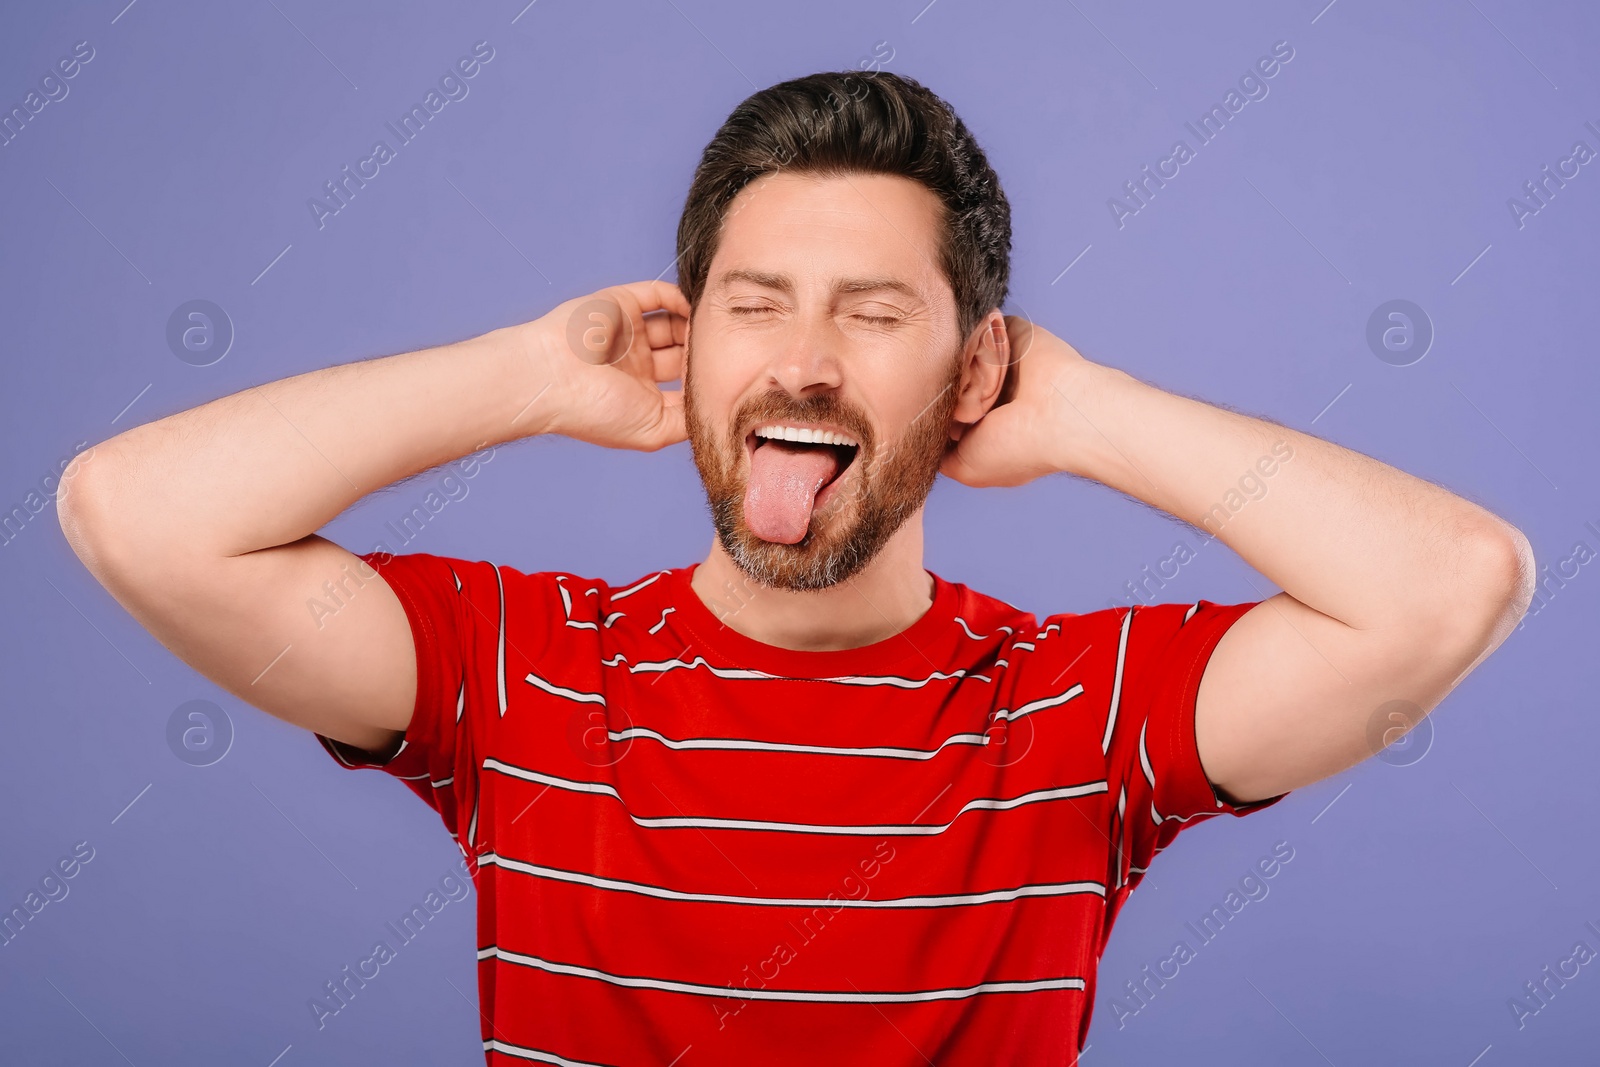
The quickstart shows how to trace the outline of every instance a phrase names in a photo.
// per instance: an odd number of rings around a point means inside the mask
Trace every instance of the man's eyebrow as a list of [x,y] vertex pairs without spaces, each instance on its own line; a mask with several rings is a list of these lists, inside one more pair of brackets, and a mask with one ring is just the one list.
[[[921,296],[910,284],[895,278],[884,275],[835,279],[832,287],[834,294],[855,294],[879,291],[897,292],[912,299],[920,300]],[[722,273],[717,280],[717,288],[725,288],[736,282],[745,282],[790,295],[794,292],[793,282],[788,275],[745,268],[735,268]]]

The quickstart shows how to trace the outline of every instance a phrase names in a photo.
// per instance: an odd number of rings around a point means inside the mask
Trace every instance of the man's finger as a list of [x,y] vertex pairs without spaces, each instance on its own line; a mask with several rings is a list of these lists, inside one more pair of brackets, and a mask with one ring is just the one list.
[[684,319],[669,311],[663,314],[652,314],[644,317],[645,337],[650,348],[659,349],[682,343],[684,331],[682,325]]
[[616,287],[627,291],[636,301],[642,313],[663,309],[680,315],[687,319],[690,314],[689,304],[679,287],[673,283],[660,280],[627,283]]
[[678,380],[682,377],[684,362],[684,350],[681,344],[652,349],[653,373],[654,380],[659,384]]

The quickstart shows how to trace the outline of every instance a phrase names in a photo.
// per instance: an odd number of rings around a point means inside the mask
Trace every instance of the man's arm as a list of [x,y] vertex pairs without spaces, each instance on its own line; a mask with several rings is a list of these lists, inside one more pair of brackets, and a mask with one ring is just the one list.
[[[314,533],[367,493],[490,445],[547,431],[615,447],[655,449],[684,438],[680,393],[659,388],[680,374],[687,302],[670,282],[622,285],[564,303],[539,320],[451,345],[319,370],[256,387],[127,431],[101,444],[58,498],[59,517],[69,542],[91,572],[134,617],[181,659],[236,696],[282,719],[363,749],[380,752],[396,744],[410,722],[416,695],[416,652],[404,610],[385,582],[364,580],[335,615],[318,621],[305,605],[353,574],[373,576],[352,553]],[[568,350],[568,326],[577,316],[585,354]]]
[[1530,601],[1534,571],[1531,549],[1520,531],[1474,503],[1366,456],[1300,432],[1164,392],[1112,368],[1088,362],[1065,342],[1022,320],[1007,318],[1009,344],[1019,354],[1015,399],[980,420],[946,462],[946,472],[969,484],[1013,484],[1028,462],[1098,481],[1213,533],[1282,590],[1234,623],[1214,650],[1200,687],[1195,715],[1198,752],[1209,777],[1224,795],[1240,803],[1263,799],[1323,779],[1372,755],[1368,725],[1391,700],[1416,706],[1413,720],[1433,708],[1510,633]]

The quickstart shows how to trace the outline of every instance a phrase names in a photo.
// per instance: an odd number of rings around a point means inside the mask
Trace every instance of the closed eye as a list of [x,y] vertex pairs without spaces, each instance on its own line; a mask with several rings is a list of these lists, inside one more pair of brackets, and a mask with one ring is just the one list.
[[[745,306],[731,305],[726,309],[732,314],[739,316],[758,314],[773,311],[773,308],[760,306]],[[891,325],[900,321],[896,316],[874,316],[858,314],[853,316],[856,320],[875,325]]]

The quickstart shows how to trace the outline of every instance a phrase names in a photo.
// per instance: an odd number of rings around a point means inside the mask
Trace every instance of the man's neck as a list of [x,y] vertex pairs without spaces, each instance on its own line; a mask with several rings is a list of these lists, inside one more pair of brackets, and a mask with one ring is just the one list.
[[729,627],[754,640],[777,647],[799,651],[825,651],[860,647],[893,637],[921,618],[932,605],[934,582],[923,566],[921,510],[901,527],[868,565],[848,580],[822,590],[798,592],[758,585],[737,567],[716,538],[707,559],[695,568],[690,582],[695,594]]

